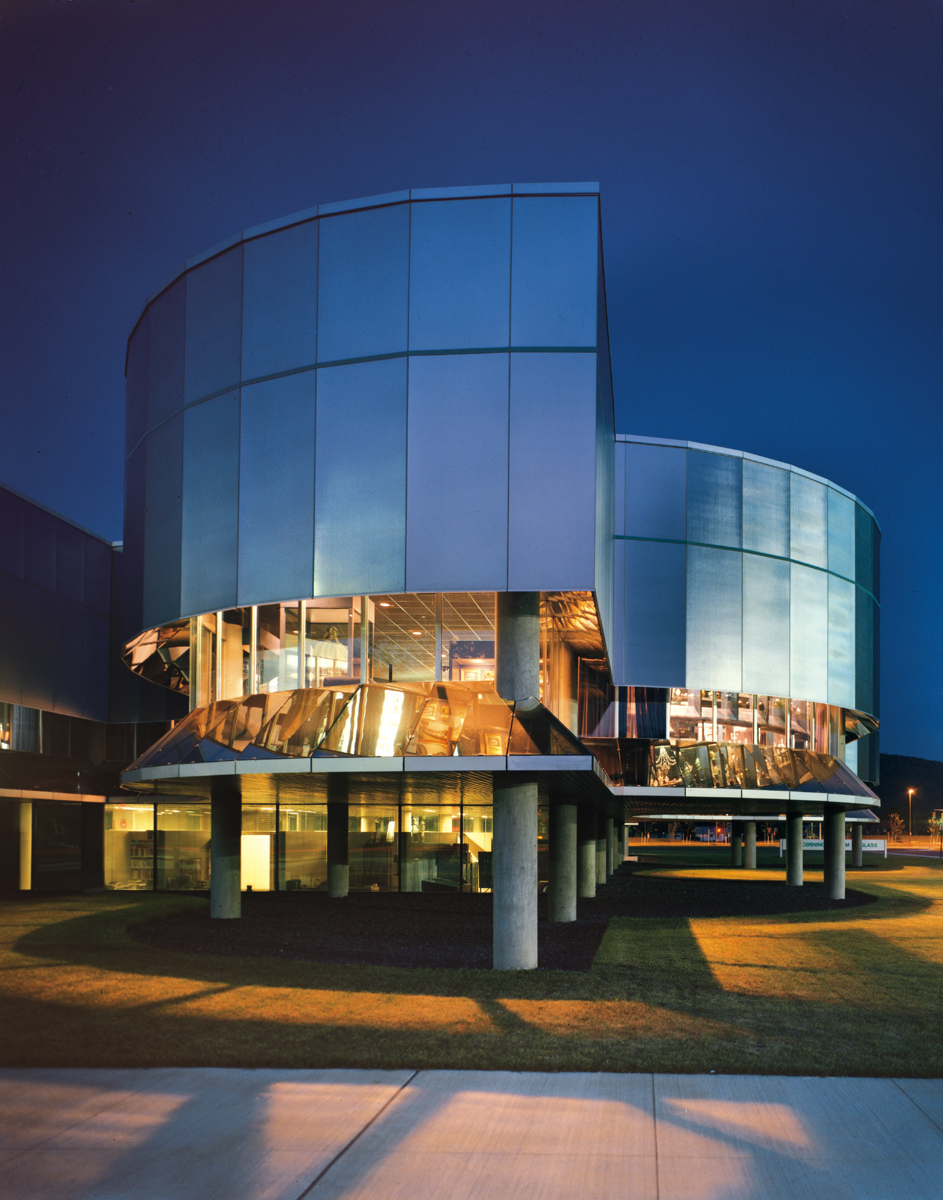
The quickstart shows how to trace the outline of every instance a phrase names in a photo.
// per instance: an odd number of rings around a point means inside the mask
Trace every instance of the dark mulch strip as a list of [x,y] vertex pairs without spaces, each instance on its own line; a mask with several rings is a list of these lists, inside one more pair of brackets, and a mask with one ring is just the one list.
[[[343,900],[330,900],[324,892],[243,894],[241,921],[210,921],[209,909],[161,918],[139,925],[133,932],[138,939],[159,948],[190,953],[272,957],[336,963],[404,967],[491,968],[492,896],[430,893],[352,893]],[[792,889],[781,882],[633,875],[636,864],[627,862],[593,900],[578,901],[578,920],[563,925],[546,921],[546,897],[541,897],[539,909],[538,952],[541,969],[588,971],[612,916],[656,918],[754,916],[842,909],[872,902],[872,896],[848,889],[846,901],[826,901],[818,885]]]

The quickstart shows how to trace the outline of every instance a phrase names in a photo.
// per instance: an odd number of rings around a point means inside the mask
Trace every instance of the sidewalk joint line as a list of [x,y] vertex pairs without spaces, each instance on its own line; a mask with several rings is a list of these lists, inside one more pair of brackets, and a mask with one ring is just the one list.
[[653,1110],[652,1108],[653,1124],[654,1162],[655,1168],[656,1200],[660,1200],[660,1180],[658,1146],[657,1098],[656,1095],[656,1075],[652,1072],[651,1079]]
[[370,1120],[347,1142],[322,1169],[305,1189],[298,1196],[295,1200],[304,1200],[329,1171],[379,1118],[409,1085],[418,1074],[420,1070],[416,1069],[411,1074],[378,1110]]
[[902,1093],[926,1118],[942,1135],[943,1133],[943,1127],[926,1112],[924,1108],[911,1097],[899,1082],[897,1078],[893,1078],[892,1081],[899,1089]]

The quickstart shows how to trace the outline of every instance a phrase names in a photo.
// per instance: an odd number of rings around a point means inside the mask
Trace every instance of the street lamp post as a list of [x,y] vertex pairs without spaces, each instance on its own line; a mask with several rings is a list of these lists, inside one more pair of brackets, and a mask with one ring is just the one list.
[[909,836],[910,844],[912,844],[912,799],[915,789],[913,788],[907,789],[908,793],[909,821]]

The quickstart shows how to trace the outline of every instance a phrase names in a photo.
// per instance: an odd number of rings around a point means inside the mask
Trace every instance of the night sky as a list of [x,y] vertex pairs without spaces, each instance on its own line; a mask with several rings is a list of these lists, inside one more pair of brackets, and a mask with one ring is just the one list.
[[921,0],[539,0],[424,2],[417,0],[4,0],[0,12],[0,282],[0,480],[111,539],[121,539],[124,347],[143,300],[188,258],[236,231],[320,203],[408,188],[516,181],[600,181],[618,430],[734,447],[800,465],[851,490],[873,509],[883,527],[882,750],[943,759],[943,616],[941,352],[941,106],[943,6]]

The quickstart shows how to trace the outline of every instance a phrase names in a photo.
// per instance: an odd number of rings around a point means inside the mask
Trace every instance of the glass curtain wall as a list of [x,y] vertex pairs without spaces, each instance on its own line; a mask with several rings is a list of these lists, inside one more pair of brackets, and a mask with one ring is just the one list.
[[105,806],[104,823],[104,879],[106,888],[116,890],[151,890],[154,886],[154,803],[144,804],[109,804]]

